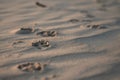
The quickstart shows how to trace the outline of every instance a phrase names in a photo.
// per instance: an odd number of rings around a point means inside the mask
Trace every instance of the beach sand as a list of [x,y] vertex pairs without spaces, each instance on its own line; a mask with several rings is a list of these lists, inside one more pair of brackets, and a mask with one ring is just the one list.
[[0,0],[0,80],[119,80],[120,78],[120,0]]

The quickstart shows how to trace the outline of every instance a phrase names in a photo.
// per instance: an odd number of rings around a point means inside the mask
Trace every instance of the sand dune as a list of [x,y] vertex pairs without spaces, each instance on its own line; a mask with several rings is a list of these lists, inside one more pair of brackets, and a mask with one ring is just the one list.
[[62,0],[34,0],[36,1],[30,0],[0,0],[0,60],[0,80],[119,80],[120,78],[119,73],[120,75],[120,43],[119,45],[120,39],[120,0]]

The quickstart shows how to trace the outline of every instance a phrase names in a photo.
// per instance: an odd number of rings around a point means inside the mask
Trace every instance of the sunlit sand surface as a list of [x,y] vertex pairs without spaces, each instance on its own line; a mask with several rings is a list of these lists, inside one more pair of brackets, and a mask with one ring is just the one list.
[[0,0],[0,80],[119,80],[120,78],[120,20],[120,0]]

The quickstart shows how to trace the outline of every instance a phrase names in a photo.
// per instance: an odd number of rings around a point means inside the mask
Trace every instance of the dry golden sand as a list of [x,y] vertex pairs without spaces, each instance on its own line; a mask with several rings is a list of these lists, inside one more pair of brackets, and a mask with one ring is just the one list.
[[[0,80],[119,80],[120,78],[120,20],[120,0],[0,0]],[[38,47],[32,46],[32,43],[36,42],[42,40],[48,41],[44,43],[34,44]],[[36,48],[42,46],[44,45],[47,47],[44,49]],[[39,32],[43,31],[49,31],[42,34]],[[50,47],[46,46],[49,42]],[[41,63],[38,65],[33,65],[37,63]],[[48,32],[50,31],[56,31],[54,32]],[[27,65],[25,64],[30,63]]]

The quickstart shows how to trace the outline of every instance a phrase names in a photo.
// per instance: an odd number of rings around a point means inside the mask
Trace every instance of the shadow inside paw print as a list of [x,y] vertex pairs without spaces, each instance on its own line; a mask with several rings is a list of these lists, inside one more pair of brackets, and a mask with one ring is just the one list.
[[35,63],[31,62],[26,63],[20,64],[19,64],[17,68],[22,71],[28,72],[32,72],[41,71],[43,67],[40,63],[36,62]]
[[46,8],[47,6],[39,2],[36,2],[36,5],[43,8]]
[[80,21],[77,19],[71,19],[67,22],[76,23]]
[[40,35],[44,37],[53,37],[57,35],[57,32],[55,31],[40,31],[42,32],[38,32],[37,35]]
[[94,18],[95,16],[91,14],[86,14],[86,17],[90,18]]
[[49,41],[45,40],[40,40],[36,42],[31,43],[33,44],[31,45],[39,49],[46,49],[50,47],[50,45]]

